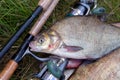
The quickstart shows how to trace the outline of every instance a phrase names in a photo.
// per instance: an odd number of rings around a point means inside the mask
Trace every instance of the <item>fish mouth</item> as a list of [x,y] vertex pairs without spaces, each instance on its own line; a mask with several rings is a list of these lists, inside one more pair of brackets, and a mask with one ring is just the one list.
[[31,48],[34,46],[32,42],[30,42],[29,45],[30,49]]
[[29,44],[30,50],[31,51],[39,52],[40,50],[39,51],[37,47],[35,47],[34,42],[30,42]]

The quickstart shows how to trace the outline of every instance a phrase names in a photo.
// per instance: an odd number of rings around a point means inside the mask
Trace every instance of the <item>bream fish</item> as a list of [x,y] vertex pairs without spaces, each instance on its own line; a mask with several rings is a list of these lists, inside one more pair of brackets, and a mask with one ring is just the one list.
[[31,49],[30,49],[31,51],[40,52],[44,52],[46,53],[55,55],[67,58],[78,59],[95,59],[100,58],[105,55],[112,51],[113,50],[120,47],[120,28],[113,26],[110,24],[104,23],[106,22],[101,22],[98,18],[93,16],[89,16],[85,17],[78,16],[76,17],[72,17],[66,18],[62,20],[55,23],[50,29],[46,31],[41,33],[34,38],[34,39],[29,45]]

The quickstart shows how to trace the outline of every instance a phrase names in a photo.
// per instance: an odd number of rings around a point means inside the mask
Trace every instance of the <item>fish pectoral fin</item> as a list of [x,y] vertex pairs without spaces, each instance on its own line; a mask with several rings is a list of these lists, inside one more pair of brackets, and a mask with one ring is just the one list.
[[65,45],[64,47],[63,45],[64,50],[68,52],[76,52],[82,50],[83,48],[79,46],[69,46]]
[[120,22],[116,23],[112,23],[112,25],[120,28]]

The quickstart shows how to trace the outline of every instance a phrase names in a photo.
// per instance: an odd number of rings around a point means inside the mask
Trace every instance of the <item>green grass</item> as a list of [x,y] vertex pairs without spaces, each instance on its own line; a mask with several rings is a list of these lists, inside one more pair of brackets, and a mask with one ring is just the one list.
[[[38,0],[1,0],[0,3],[0,26],[1,24],[0,29],[0,35],[2,35],[8,37],[12,35],[14,33],[15,33],[18,28],[29,16],[35,8],[37,5]],[[115,0],[117,1],[111,0],[100,0],[98,1],[100,6],[104,6],[105,7],[108,14],[110,15],[108,20],[110,21],[108,22],[115,22],[120,21],[120,5],[117,3],[120,3],[120,0]],[[79,0],[74,0],[70,1],[66,0],[61,0],[59,5],[55,10],[52,15],[47,22],[45,26],[49,26],[57,20],[58,20],[64,17],[65,13],[66,15],[67,13],[70,9],[70,5],[73,5],[74,2]]]
[[108,17],[108,21],[109,23],[116,22],[120,22],[120,3],[119,5],[120,1],[120,0],[102,0],[102,3],[101,0],[99,0],[99,5],[105,7],[106,11],[106,12],[109,16]]
[[[20,25],[24,23],[24,22],[30,15],[35,8],[36,8],[37,4],[37,2],[40,0],[1,0],[0,3],[0,26],[1,24],[0,29],[0,35],[7,36],[5,37],[9,37],[14,33],[15,33],[17,29],[18,29]],[[56,21],[56,17],[58,17],[57,19],[62,17],[64,16],[66,12],[64,12],[70,10],[68,9],[70,4],[76,0],[74,0],[69,3],[68,1],[60,1],[61,4],[58,6],[57,10],[53,11],[55,12],[49,20],[46,25],[47,26],[49,26],[51,23],[52,22]],[[62,8],[65,7],[67,8]]]
[[0,35],[9,36],[13,34],[23,22],[24,22],[34,9],[36,5],[38,0],[31,0],[33,1],[29,0],[1,0],[0,3],[0,26],[1,24],[0,31]]
[[[37,6],[37,2],[40,0],[0,0],[0,46],[5,43],[8,39],[9,38],[17,31],[20,25],[24,23],[24,22],[29,16],[35,8]],[[37,64],[38,62],[30,57],[25,57],[20,63],[18,68],[11,79],[12,80],[17,80],[19,79],[24,80],[30,75],[33,73],[38,71],[39,70],[38,65],[40,64]],[[76,1],[80,1],[78,0],[60,0],[59,4],[57,6],[46,23],[44,27],[44,28],[48,28],[49,27],[58,20],[62,19],[70,10],[70,6],[72,6]],[[98,6],[104,6],[106,9],[106,11],[108,14],[109,15],[108,20],[109,23],[113,22],[117,22],[120,21],[120,0],[101,0],[97,1],[99,2]],[[15,52],[14,50],[15,48],[9,52],[9,54],[3,60],[4,64],[2,65],[6,64],[6,63]],[[0,66],[0,69],[4,67],[2,66]],[[33,66],[36,65],[37,67]],[[19,45],[19,42],[18,43]]]

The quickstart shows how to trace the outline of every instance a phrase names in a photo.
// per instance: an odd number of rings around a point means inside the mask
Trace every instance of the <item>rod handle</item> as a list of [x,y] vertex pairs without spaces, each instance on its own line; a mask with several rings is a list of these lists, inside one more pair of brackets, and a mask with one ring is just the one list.
[[5,67],[0,74],[0,80],[9,80],[11,76],[12,76],[14,72],[17,68],[18,66],[18,62],[17,64],[14,60],[10,60]]
[[29,33],[34,36],[36,36],[38,34],[42,27],[45,23],[55,8],[59,1],[60,0],[53,0],[53,1],[46,11],[41,15],[33,26]]
[[40,0],[38,4],[38,5],[43,7],[43,10],[46,10],[50,5],[53,1],[54,0]]

